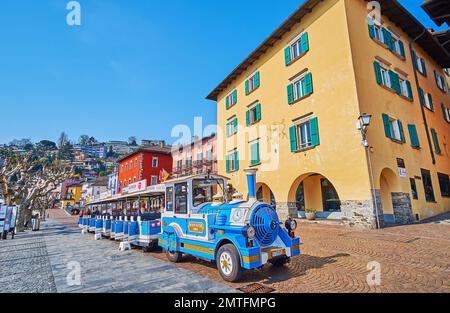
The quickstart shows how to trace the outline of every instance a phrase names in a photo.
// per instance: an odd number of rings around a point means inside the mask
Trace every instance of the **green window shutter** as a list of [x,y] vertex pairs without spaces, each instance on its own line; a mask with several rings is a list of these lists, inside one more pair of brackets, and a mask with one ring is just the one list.
[[412,58],[414,65],[414,69],[417,70],[417,58],[416,54],[414,50],[412,50]]
[[250,147],[251,161],[251,165],[257,164],[255,163],[256,161],[256,144],[252,144]]
[[229,173],[230,171],[230,157],[228,154],[226,157],[226,172]]
[[247,127],[250,126],[250,111],[247,111],[246,114],[246,125]]
[[249,93],[249,82],[247,79],[245,82],[245,92],[247,96]]
[[256,159],[258,165],[261,162],[260,157],[260,145],[259,141],[256,145]]
[[381,71],[381,67],[379,63],[380,62],[375,61],[374,64],[375,72],[376,76],[376,80],[379,85],[382,85],[383,84],[382,79]]
[[400,54],[403,58],[406,58],[405,48],[403,42],[400,40],[399,39]]
[[435,148],[435,152],[438,154],[441,154],[441,151],[439,143],[438,136],[436,130],[432,128],[431,131],[434,143]]
[[390,119],[388,115],[386,114],[384,114],[382,115],[384,128],[385,132],[385,136],[388,138],[392,138],[392,136],[390,128]]
[[427,76],[427,71],[425,61],[423,58],[420,58],[420,62],[422,63],[423,70],[423,74],[426,78]]
[[413,100],[413,96],[412,89],[410,81],[407,80],[406,83],[408,94],[408,98],[412,100]]
[[255,77],[254,79],[255,85],[255,89],[259,87],[260,85],[260,73],[259,71],[255,73]]
[[319,132],[318,123],[318,118],[312,118],[309,123],[310,127],[310,131],[311,137],[312,146],[319,146],[320,144]]
[[256,121],[260,121],[261,119],[261,105],[259,102],[256,106]]
[[419,96],[421,105],[424,106],[425,104],[425,98],[424,94],[423,89],[419,87]]
[[291,58],[291,48],[290,46],[285,48],[285,64],[288,65],[289,65],[292,59]]
[[232,99],[233,105],[237,103],[237,90],[234,90],[233,93],[232,98],[233,100]]
[[370,19],[369,18],[368,26],[370,38],[373,39],[375,38],[375,31],[374,22]]
[[313,88],[312,75],[311,73],[307,73],[305,76],[304,85],[305,91],[304,89],[304,94],[307,95],[312,94],[313,92]]
[[293,84],[289,84],[287,87],[288,100],[288,104],[292,104],[294,101],[294,88]]
[[291,126],[289,130],[290,136],[290,140],[291,152],[296,152],[298,151],[297,136],[297,126]]
[[416,126],[412,124],[408,125],[408,130],[410,135],[411,145],[412,147],[416,148],[420,148],[420,144],[417,131]]
[[309,40],[308,33],[306,32],[304,32],[301,37],[301,53],[305,53],[309,51]]
[[400,134],[401,142],[406,143],[406,140],[403,127],[402,123],[399,119],[398,122],[398,123]]
[[238,131],[238,120],[236,117],[233,122],[233,124],[234,128],[233,126],[234,133],[235,135]]
[[397,94],[401,94],[401,92],[399,78],[398,74],[390,70],[389,72],[391,83],[391,89],[393,89]]
[[255,165],[260,163],[259,145],[259,142],[258,142],[251,145],[251,165]]
[[230,105],[229,101],[229,97],[227,95],[226,100],[226,109],[228,109]]
[[392,42],[392,35],[390,31],[385,28],[382,29],[383,34],[384,42],[392,52],[393,49]]
[[236,151],[234,152],[235,164],[235,169],[233,170],[239,170],[239,155],[238,151]]

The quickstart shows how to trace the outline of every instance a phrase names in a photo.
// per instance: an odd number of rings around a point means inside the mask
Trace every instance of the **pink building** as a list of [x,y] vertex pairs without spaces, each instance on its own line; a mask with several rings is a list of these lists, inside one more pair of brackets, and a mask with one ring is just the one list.
[[173,168],[172,177],[177,177],[190,175],[207,173],[209,171],[212,173],[217,173],[217,158],[216,143],[217,137],[215,133],[209,136],[199,140],[195,140],[190,144],[173,151],[172,158],[173,156]]

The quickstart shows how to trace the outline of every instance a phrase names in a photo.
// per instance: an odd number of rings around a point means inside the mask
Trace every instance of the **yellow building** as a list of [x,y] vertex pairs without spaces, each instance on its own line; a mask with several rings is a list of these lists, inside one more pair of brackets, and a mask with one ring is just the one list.
[[[341,219],[351,225],[369,228],[383,226],[385,222],[408,223],[442,213],[450,210],[449,176],[450,172],[449,144],[450,122],[443,110],[450,107],[450,98],[443,80],[445,76],[443,69],[450,66],[450,55],[414,17],[396,1],[381,1],[381,17],[368,6],[368,2],[361,0],[307,0],[215,89],[207,98],[218,102],[218,146],[219,172],[230,177],[232,186],[241,191],[246,191],[245,168],[253,167],[258,169],[258,197],[262,200],[274,203],[281,215],[296,216],[304,210],[317,210],[319,217]],[[362,115],[371,115],[371,123],[367,131],[367,148],[362,143],[363,136],[357,121]]]
[[79,184],[74,183],[74,184],[68,186],[67,189],[66,198],[62,200],[61,199],[61,204],[62,208],[64,208],[75,205],[80,204],[82,190],[82,186]]

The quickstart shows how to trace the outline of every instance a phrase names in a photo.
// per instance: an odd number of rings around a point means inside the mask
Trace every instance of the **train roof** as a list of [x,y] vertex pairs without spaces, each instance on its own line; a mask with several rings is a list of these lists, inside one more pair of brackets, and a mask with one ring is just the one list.
[[211,175],[205,174],[196,174],[194,175],[187,176],[171,179],[169,180],[164,182],[164,184],[172,184],[195,179],[199,178],[202,179],[212,178],[219,179],[229,180],[229,178],[221,175],[215,174],[209,174]]

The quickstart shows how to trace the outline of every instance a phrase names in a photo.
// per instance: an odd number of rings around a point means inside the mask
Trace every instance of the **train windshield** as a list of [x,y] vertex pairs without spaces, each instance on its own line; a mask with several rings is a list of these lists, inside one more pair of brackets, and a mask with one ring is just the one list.
[[204,178],[202,179],[195,179],[192,181],[193,191],[193,206],[196,207],[204,203],[212,202],[214,195],[219,194],[224,194],[224,179],[210,179]]

